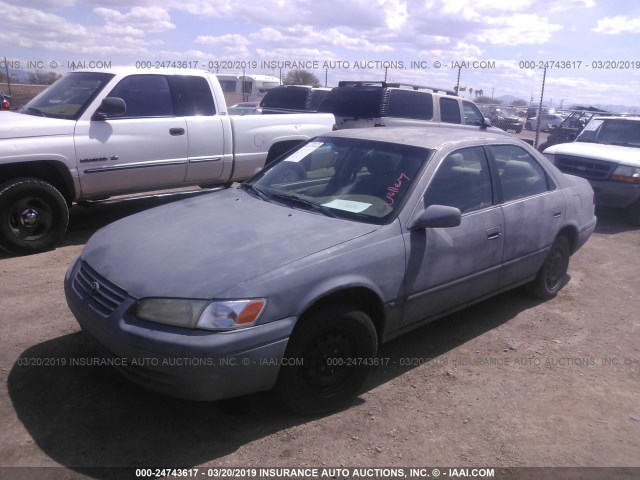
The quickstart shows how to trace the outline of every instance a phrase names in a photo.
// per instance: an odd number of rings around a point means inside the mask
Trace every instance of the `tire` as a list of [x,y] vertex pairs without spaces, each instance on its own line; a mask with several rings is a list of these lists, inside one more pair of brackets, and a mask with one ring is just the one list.
[[19,178],[0,184],[0,247],[12,254],[28,254],[40,252],[51,249],[61,240],[65,233],[69,222],[69,212],[66,200],[57,189],[45,181],[34,178]]
[[276,389],[285,404],[295,412],[307,415],[319,414],[334,411],[344,406],[356,397],[367,378],[377,351],[377,335],[373,323],[367,314],[353,307],[337,306],[321,310],[301,320],[301,324],[297,326],[289,340],[285,355],[286,359],[301,359],[301,365],[283,365],[279,374]]
[[525,124],[525,128],[528,130],[532,130],[532,126],[530,122],[526,122]]
[[519,126],[515,128],[515,133],[521,133],[522,129],[522,126]]
[[554,297],[562,287],[568,270],[570,251],[570,246],[569,241],[566,236],[560,235],[555,240],[543,265],[532,282],[527,285],[527,289],[534,295],[546,300]]

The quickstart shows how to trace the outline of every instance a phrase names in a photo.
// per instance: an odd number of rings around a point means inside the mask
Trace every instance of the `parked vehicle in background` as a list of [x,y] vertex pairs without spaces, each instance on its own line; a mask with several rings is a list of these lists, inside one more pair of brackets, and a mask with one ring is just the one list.
[[[601,116],[604,114],[591,111],[577,110],[570,112],[568,116],[564,118],[561,124],[557,126],[552,126],[549,131],[550,132],[545,142],[538,146],[538,150],[542,152],[550,146],[560,143],[565,143],[574,141],[585,126],[595,114]],[[604,115],[607,115],[606,111]]]
[[490,123],[474,103],[457,96],[453,91],[424,86],[382,82],[354,81],[340,81],[338,87],[332,89],[319,106],[318,111],[335,114],[337,129],[370,127],[409,126],[417,126],[429,123],[439,123],[456,125],[460,128],[487,127]]
[[505,131],[512,130],[516,133],[520,133],[522,131],[523,125],[520,120],[518,113],[515,107],[507,106],[503,106],[489,106],[482,110],[486,117],[491,121],[492,125]]
[[0,92],[0,110],[9,110],[11,109],[10,96],[5,94],[4,92]]
[[233,74],[216,74],[216,75],[223,91],[225,100],[228,105],[244,102],[260,102],[269,89],[280,86],[281,82],[279,78],[271,76],[252,74],[253,75]]
[[319,105],[331,90],[331,88],[325,87],[314,87],[307,85],[287,85],[270,89],[265,95],[260,103],[259,108],[263,114],[311,111],[317,111]]
[[16,254],[37,252],[53,247],[65,233],[69,218],[68,208],[73,202],[101,199],[111,196],[167,188],[206,185],[225,185],[250,177],[255,171],[293,147],[321,133],[332,130],[335,120],[331,114],[306,113],[282,115],[230,116],[217,77],[207,72],[192,70],[141,70],[124,68],[109,70],[71,72],[46,89],[20,110],[0,112],[0,248]]
[[555,145],[547,148],[544,153],[561,171],[587,179],[594,189],[596,204],[626,209],[630,221],[636,225],[640,225],[640,117],[594,116],[574,142]]
[[537,130],[538,126],[538,121],[540,121],[540,131],[549,131],[553,126],[558,126],[562,123],[563,119],[560,115],[547,113],[545,113],[540,117],[533,117],[526,120],[525,124],[525,128],[529,130]]
[[[417,128],[348,129],[320,136],[291,152],[238,188],[196,197],[139,213],[104,227],[88,241],[81,255],[70,267],[64,280],[68,305],[85,332],[99,343],[106,354],[124,361],[117,363],[125,376],[147,388],[169,395],[201,400],[213,400],[276,388],[287,405],[301,413],[316,414],[339,409],[357,396],[373,365],[379,365],[377,346],[442,316],[523,284],[541,298],[552,298],[565,283],[570,256],[586,242],[596,226],[591,188],[586,180],[562,174],[534,149],[511,136],[430,124]],[[289,176],[292,165],[302,173],[295,180]]]

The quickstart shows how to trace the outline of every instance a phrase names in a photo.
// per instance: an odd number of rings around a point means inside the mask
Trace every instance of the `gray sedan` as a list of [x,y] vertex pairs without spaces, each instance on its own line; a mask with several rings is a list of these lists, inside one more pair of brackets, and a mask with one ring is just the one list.
[[587,180],[563,174],[534,149],[509,135],[438,127],[354,129],[324,134],[288,153],[240,187],[184,200],[133,215],[103,228],[89,240],[81,256],[69,267],[64,283],[68,303],[79,323],[114,366],[133,381],[159,392],[191,399],[213,400],[276,388],[290,408],[303,413],[321,413],[342,407],[357,395],[375,361],[379,344],[485,298],[524,284],[542,298],[552,298],[565,282],[570,255],[585,243],[595,228],[593,192]]

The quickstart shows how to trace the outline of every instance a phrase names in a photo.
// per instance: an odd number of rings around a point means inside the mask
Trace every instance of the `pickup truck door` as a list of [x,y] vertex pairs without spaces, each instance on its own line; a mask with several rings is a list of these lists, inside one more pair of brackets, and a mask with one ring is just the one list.
[[106,96],[122,98],[126,104],[126,112],[121,115],[103,120],[93,119],[86,115],[77,122],[75,133],[75,145],[82,196],[87,198],[183,185],[187,169],[188,140],[186,119],[176,115],[168,78],[161,75],[130,75],[121,80]]

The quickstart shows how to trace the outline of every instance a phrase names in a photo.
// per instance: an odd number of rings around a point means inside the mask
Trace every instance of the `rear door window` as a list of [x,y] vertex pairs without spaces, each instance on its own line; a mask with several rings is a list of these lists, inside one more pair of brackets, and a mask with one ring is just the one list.
[[431,94],[418,92],[407,90],[390,90],[388,111],[387,115],[393,117],[407,118],[425,120],[431,120],[433,117],[433,98]]
[[458,101],[454,99],[442,97],[440,100],[440,109],[441,121],[446,123],[461,124],[461,116]]
[[493,145],[488,147],[491,151],[495,159],[496,164],[498,168],[503,197],[503,202],[507,202],[543,193],[554,188],[553,183],[548,179],[544,170],[536,160],[527,152],[522,148],[512,145]]
[[348,87],[337,87],[333,89],[320,105],[318,111],[328,113],[332,113],[337,116],[356,118],[377,118],[382,116],[382,101],[384,90],[380,87]]
[[207,80],[203,77],[175,75],[169,77],[169,80],[173,97],[174,107],[176,116],[210,116],[216,113],[211,90]]

